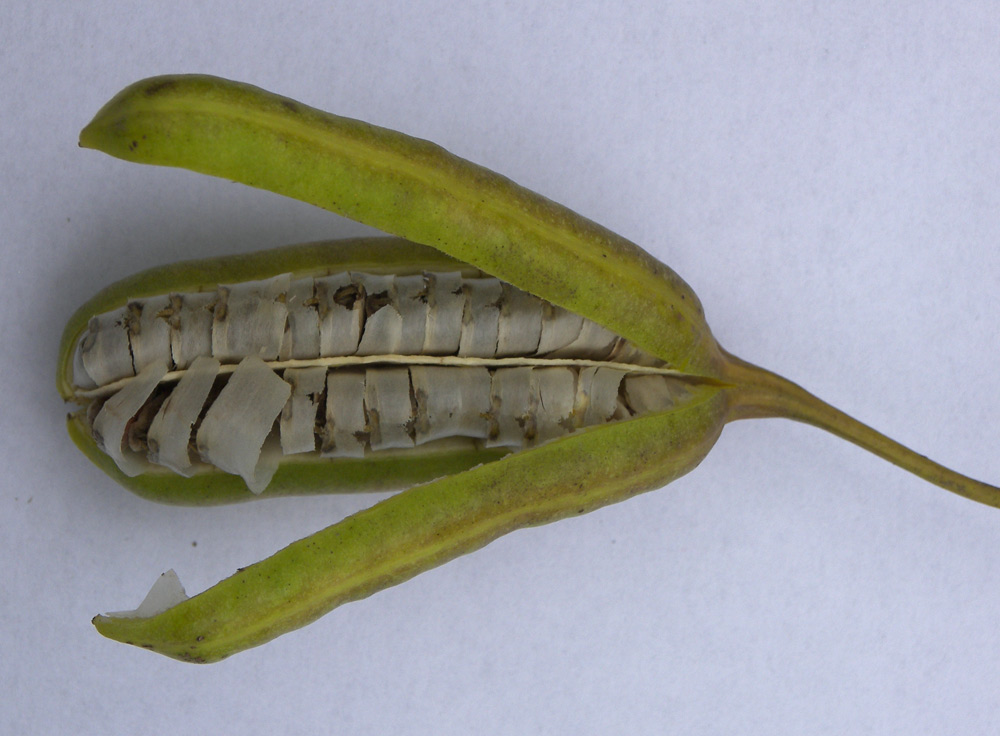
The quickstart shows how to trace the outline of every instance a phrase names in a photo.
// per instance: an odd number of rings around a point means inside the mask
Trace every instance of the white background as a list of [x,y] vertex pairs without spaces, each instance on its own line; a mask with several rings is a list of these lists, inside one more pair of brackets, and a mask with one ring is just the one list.
[[0,733],[480,734],[749,733],[995,733],[1000,695],[1000,512],[948,494],[817,430],[780,420],[731,425],[702,467],[670,487],[575,520],[519,532],[401,586],[337,610],[316,624],[213,666],[190,666],[103,639],[90,626],[94,613],[136,606],[160,571],[174,566],[191,593],[374,500],[371,496],[276,501],[204,510],[157,506],[119,489],[73,448],[53,383],[58,337],[72,310],[104,285],[143,268],[172,260],[366,232],[361,226],[280,197],[186,172],[131,165],[76,146],[78,129],[121,87],[147,75],[202,71],[250,82],[315,106],[426,137],[573,208],[638,242],[678,271],[700,295],[718,340],[734,353],[784,374],[905,443],[977,478],[1000,481],[1000,328],[1000,9],[992,2],[456,2],[73,2],[9,0],[0,8],[0,327],[3,386],[0,500]]

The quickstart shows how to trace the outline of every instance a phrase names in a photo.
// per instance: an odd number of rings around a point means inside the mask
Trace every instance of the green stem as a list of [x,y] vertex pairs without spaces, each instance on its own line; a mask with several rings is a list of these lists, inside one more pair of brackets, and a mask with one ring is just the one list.
[[889,438],[823,401],[789,380],[723,352],[722,379],[733,386],[730,393],[728,420],[779,417],[796,420],[821,428],[855,444],[933,484],[975,501],[1000,508],[1000,488],[970,478],[947,468]]

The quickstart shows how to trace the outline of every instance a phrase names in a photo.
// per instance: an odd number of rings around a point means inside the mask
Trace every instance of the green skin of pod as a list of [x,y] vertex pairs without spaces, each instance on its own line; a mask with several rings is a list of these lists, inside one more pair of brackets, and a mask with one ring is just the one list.
[[[494,173],[456,157],[434,144],[358,121],[328,114],[251,86],[203,75],[150,78],[128,87],[107,104],[81,134],[80,144],[130,161],[188,168],[290,196],[439,250],[544,299],[589,318],[629,340],[689,376],[690,399],[672,410],[585,430],[562,439],[414,487],[299,542],[157,616],[141,619],[97,617],[94,624],[104,635],[195,663],[214,661],[307,623],[343,602],[358,599],[481,546],[514,529],[582,513],[665,484],[694,468],[712,446],[727,420],[766,417],[788,417],[826,429],[946,489],[987,504],[1000,507],[1000,489],[955,473],[872,430],[783,378],[729,355],[715,344],[696,296],[675,273],[631,242]],[[194,274],[181,265],[176,275],[167,267],[112,288],[83,308],[66,329],[59,383],[62,396],[72,399],[67,359],[89,316],[119,306],[125,298],[183,290]],[[202,283],[232,282],[303,269],[281,266],[270,253],[245,272],[240,260],[224,261]],[[152,497],[168,495],[154,488]]]

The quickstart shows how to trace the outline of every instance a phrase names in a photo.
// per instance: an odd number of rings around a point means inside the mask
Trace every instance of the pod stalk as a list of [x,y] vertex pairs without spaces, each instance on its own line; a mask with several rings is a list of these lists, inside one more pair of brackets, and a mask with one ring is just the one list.
[[1000,488],[976,480],[945,467],[899,443],[825,402],[796,384],[772,372],[749,363],[723,351],[724,358],[721,369],[723,381],[731,385],[727,421],[758,418],[786,418],[806,423],[832,433],[866,450],[931,483],[971,500],[995,507],[1000,507]]

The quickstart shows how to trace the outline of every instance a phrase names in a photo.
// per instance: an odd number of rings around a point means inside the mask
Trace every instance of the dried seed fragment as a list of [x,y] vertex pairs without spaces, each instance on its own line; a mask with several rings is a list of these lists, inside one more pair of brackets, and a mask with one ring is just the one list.
[[286,303],[287,313],[287,322],[278,359],[284,360],[293,359],[304,360],[317,358],[321,355],[319,315],[317,308],[317,301],[314,296],[314,281],[310,278],[292,280],[289,286]]
[[537,353],[541,336],[544,302],[536,297],[501,281],[503,291],[498,322],[498,335],[496,357],[506,357],[522,355],[533,355]]
[[170,298],[165,295],[130,302],[129,307],[132,313],[130,322],[129,337],[133,363],[137,372],[153,362],[161,362],[172,368],[172,360],[170,348],[170,326],[168,320],[170,313]]
[[499,305],[502,297],[501,283],[495,279],[470,279],[465,281],[466,302],[462,322],[462,329],[457,354],[464,357],[495,357],[497,349],[500,309]]
[[251,356],[242,360],[206,414],[197,432],[197,448],[203,459],[225,471],[242,477],[250,490],[256,493],[262,492],[269,482],[274,470],[260,462],[262,447],[275,421],[291,394],[291,387],[279,377],[259,357]]
[[410,400],[410,378],[409,371],[406,367],[373,369],[366,371],[365,380],[365,404],[369,418],[370,446],[373,451],[398,448],[413,448],[414,439],[410,432],[413,422]]
[[171,294],[170,301],[173,313],[169,321],[171,329],[170,338],[171,354],[172,360],[178,369],[185,369],[198,357],[212,357],[212,330],[214,309],[218,299],[218,293],[213,291],[178,294]]
[[220,362],[213,358],[201,356],[196,358],[166,399],[150,425],[147,435],[150,461],[170,468],[181,475],[189,475],[193,469],[189,449],[193,428],[205,404],[220,369]]
[[316,451],[316,423],[317,411],[325,392],[327,371],[325,367],[314,366],[306,368],[289,368],[284,371],[283,378],[291,387],[291,395],[281,412],[280,425],[280,437],[281,447],[284,454],[293,454]]
[[135,374],[132,361],[127,328],[129,310],[126,306],[113,311],[98,315],[91,319],[86,333],[80,342],[79,349],[82,364],[88,376],[98,387]]
[[367,442],[368,427],[364,407],[365,385],[365,372],[356,370],[334,370],[327,374],[326,425],[322,446],[322,454],[331,457],[364,457]]
[[171,569],[161,574],[157,579],[146,596],[137,608],[133,610],[108,613],[107,615],[120,618],[148,618],[156,615],[188,599],[187,595],[175,571]]
[[145,458],[123,447],[123,442],[129,422],[140,410],[167,371],[166,365],[162,363],[154,363],[145,368],[121,389],[106,400],[94,419],[92,425],[95,438],[98,443],[115,462],[123,473],[129,476],[136,476],[148,468]]
[[623,370],[605,367],[589,367],[581,370],[578,382],[577,400],[574,412],[578,414],[582,411],[581,426],[591,426],[611,421],[615,416],[619,400],[620,386],[626,374]]
[[401,334],[398,350],[400,355],[419,355],[423,352],[428,313],[427,282],[423,274],[419,275],[401,276],[395,277],[395,306],[402,317]]
[[501,368],[494,371],[491,378],[490,397],[490,428],[486,443],[488,447],[499,446],[521,447],[525,441],[524,424],[526,416],[530,409],[532,382],[531,376],[534,371],[529,365],[510,368]]
[[425,365],[413,365],[410,369],[417,406],[417,412],[414,424],[415,440],[418,445],[437,439],[456,436],[486,439],[489,434],[490,388],[490,375],[486,368],[471,367],[459,369]]
[[565,434],[572,425],[571,420],[575,402],[576,384],[574,372],[565,367],[536,368],[532,371],[531,382],[532,397],[537,431],[536,442],[545,442]]
[[543,313],[541,333],[537,353],[541,356],[548,356],[572,343],[579,337],[583,324],[583,318],[578,315],[560,307],[546,303],[543,307]]
[[640,415],[672,405],[673,401],[670,383],[660,375],[630,375],[625,378],[625,393],[628,404],[634,414]]
[[224,362],[237,362],[248,356],[254,356],[263,360],[276,360],[282,344],[287,317],[286,297],[290,282],[290,274],[283,274],[266,280],[219,286],[219,301],[214,313],[212,336],[212,355]]
[[366,296],[365,303],[365,311],[366,317],[356,354],[361,355],[398,355],[402,334],[402,326],[403,320],[396,306],[394,296],[395,288],[392,275],[379,275],[355,273],[351,275],[353,281],[361,285]]
[[357,351],[364,319],[364,293],[360,286],[354,283],[348,273],[339,273],[326,277],[315,279],[315,295],[320,323],[320,354],[324,356],[336,356],[353,355]]
[[548,353],[549,358],[581,358],[595,360],[606,360],[615,348],[620,338],[612,332],[590,320],[582,319],[580,332],[577,337],[565,346]]
[[463,288],[462,274],[458,272],[426,274],[428,307],[423,354],[430,355],[456,355],[458,350],[466,298]]

